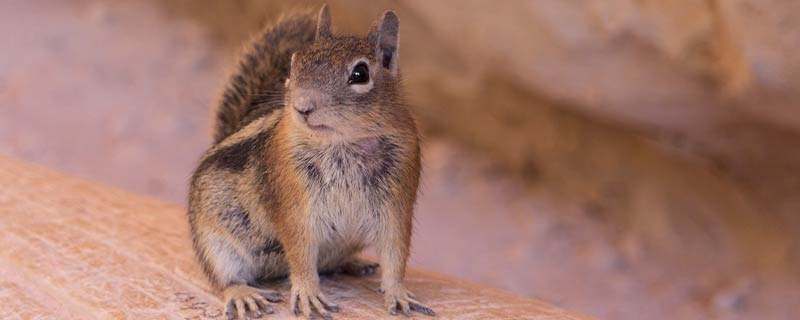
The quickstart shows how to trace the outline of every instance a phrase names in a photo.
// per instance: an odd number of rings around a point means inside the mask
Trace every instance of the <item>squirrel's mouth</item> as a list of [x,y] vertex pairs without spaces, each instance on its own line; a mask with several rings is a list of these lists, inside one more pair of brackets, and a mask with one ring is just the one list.
[[312,123],[311,119],[313,115],[309,112],[304,113],[297,110],[297,114],[300,121],[304,125],[313,132],[317,132],[321,133],[330,134],[336,133],[336,131],[331,127],[327,125],[321,124],[316,124]]
[[304,121],[307,127],[313,131],[317,132],[330,134],[336,132],[334,129],[328,126],[324,125],[316,125],[312,124],[306,120],[307,121]]

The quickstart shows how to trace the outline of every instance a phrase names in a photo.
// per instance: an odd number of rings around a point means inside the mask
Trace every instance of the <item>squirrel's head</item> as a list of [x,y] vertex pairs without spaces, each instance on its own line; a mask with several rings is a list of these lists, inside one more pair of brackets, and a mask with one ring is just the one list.
[[398,59],[399,20],[394,12],[388,11],[383,14],[366,37],[332,35],[329,10],[324,4],[318,15],[315,41],[306,48],[292,55],[290,75],[286,81],[286,112],[295,126],[315,136],[337,140],[348,140],[369,137],[386,132],[409,118],[405,105],[401,101]]

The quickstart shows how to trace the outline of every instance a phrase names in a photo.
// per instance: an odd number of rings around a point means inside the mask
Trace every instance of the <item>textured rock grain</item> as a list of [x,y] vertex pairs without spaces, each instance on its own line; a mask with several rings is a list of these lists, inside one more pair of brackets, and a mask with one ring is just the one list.
[[[211,292],[194,259],[183,208],[81,180],[0,157],[0,306],[0,316],[4,319],[60,318],[79,319],[222,319],[221,301]],[[411,270],[407,282],[413,291],[439,313],[439,319],[586,319],[538,301],[517,297],[507,293],[420,270]],[[379,276],[360,278],[336,275],[322,279],[323,290],[344,307],[337,319],[365,319],[388,318],[383,307],[382,295],[377,292]],[[289,314],[285,305],[280,305],[276,318],[288,318]],[[286,294],[287,285],[283,283],[276,285]]]

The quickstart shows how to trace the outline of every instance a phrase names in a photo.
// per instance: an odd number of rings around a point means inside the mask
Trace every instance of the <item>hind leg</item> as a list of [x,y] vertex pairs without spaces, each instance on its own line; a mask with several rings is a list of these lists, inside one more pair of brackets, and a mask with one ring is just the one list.
[[368,261],[354,256],[349,259],[340,267],[342,272],[348,275],[355,276],[367,276],[371,275],[375,273],[379,267],[379,264],[374,262]]
[[254,287],[259,280],[268,275],[273,276],[282,273],[280,266],[281,257],[272,254],[266,257],[249,255],[243,257],[235,254],[231,251],[219,252],[217,257],[223,259],[225,268],[219,276],[223,279],[228,279],[223,287],[223,300],[225,304],[225,312],[227,319],[246,319],[244,315],[248,314],[253,318],[259,318],[264,314],[272,314],[274,311],[270,303],[276,303],[283,300],[281,294],[276,291]]
[[250,285],[256,282],[262,275],[263,266],[259,265],[260,261],[233,243],[229,242],[228,238],[207,235],[197,242],[199,256],[207,275],[217,287],[222,289],[225,306],[225,314],[228,319],[246,319],[245,316],[249,313],[251,317],[258,318],[265,314],[269,314],[274,312],[269,303],[283,300],[279,292],[257,288]]

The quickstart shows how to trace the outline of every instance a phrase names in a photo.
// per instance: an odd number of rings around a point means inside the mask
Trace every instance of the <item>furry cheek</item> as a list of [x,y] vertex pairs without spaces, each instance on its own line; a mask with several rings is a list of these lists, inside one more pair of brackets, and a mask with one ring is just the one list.
[[371,91],[374,86],[374,84],[372,80],[370,80],[367,84],[359,85],[351,85],[350,88],[355,92],[360,94],[364,94],[369,92],[370,91]]

